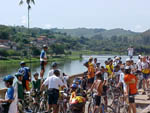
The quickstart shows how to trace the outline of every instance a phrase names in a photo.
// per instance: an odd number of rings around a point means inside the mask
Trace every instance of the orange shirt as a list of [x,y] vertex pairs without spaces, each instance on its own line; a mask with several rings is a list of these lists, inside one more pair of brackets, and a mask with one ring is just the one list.
[[[132,94],[136,94],[137,92],[137,79],[135,75],[131,74],[126,74],[124,78],[125,83],[128,84],[129,84],[129,93]],[[133,78],[135,81],[135,83],[129,83],[132,82]]]
[[88,70],[88,77],[89,79],[94,77],[95,76],[95,72],[94,65],[91,63],[89,63]]

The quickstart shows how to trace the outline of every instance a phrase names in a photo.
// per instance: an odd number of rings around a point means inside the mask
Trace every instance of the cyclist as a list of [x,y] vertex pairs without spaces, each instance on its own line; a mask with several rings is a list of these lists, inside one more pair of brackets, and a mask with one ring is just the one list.
[[145,93],[146,87],[146,85],[148,89],[149,87],[149,79],[148,81],[149,76],[150,68],[149,70],[149,65],[146,59],[146,57],[142,57],[142,65],[141,63],[142,67],[143,81],[143,87],[144,91],[143,94],[147,94]]
[[131,109],[133,112],[134,113],[136,113],[136,110],[135,97],[134,97],[137,93],[137,79],[135,75],[131,74],[131,70],[129,66],[126,66],[125,69],[125,74],[124,79],[126,86],[126,96],[130,97],[128,98],[129,102],[129,113],[131,113]]
[[[103,84],[102,75],[100,71],[96,73],[96,78],[97,78],[94,82],[92,86],[88,92],[89,92],[93,91],[95,96],[94,101],[95,102],[94,113],[95,113],[97,109],[100,105],[101,103],[101,99],[103,88]],[[101,113],[101,110],[100,111]]]
[[78,86],[77,84],[72,84],[71,89],[71,94],[69,102],[70,104],[70,110],[75,113],[84,113],[84,108],[86,99],[81,95],[79,95],[81,94],[77,92]]
[[43,45],[43,48],[40,55],[40,62],[41,68],[40,77],[43,78],[45,71],[45,67],[47,63],[47,57],[46,52],[48,49],[49,48],[45,45]]
[[[15,84],[15,88],[17,92],[17,97],[18,101],[17,99],[18,108],[18,112],[22,112],[23,108],[22,110],[23,103],[22,103],[24,100],[24,90],[22,82],[23,78],[23,74],[21,73],[16,73],[15,75],[17,79],[17,82]],[[20,108],[20,106],[21,106],[21,107]]]
[[61,79],[59,78],[60,74],[59,70],[54,70],[54,74],[46,79],[41,86],[40,92],[41,91],[43,91],[41,90],[45,87],[43,86],[48,86],[48,93],[47,91],[48,95],[48,107],[47,111],[48,113],[51,108],[53,108],[54,112],[55,113],[57,113],[58,109],[57,111],[57,103],[59,96],[59,87],[65,87],[65,86]]
[[103,83],[103,93],[102,93],[105,97],[104,96],[105,104],[106,106],[108,103],[107,97],[107,93],[108,85],[107,87],[108,81],[108,76],[107,69],[104,68],[104,66],[101,66],[101,71]]
[[21,73],[16,73],[15,75],[17,79],[17,82],[15,84],[15,88],[17,89],[18,95],[18,100],[24,100],[24,90],[22,82],[23,78],[23,74]]
[[90,57],[88,63],[88,74],[87,72],[88,80],[88,87],[90,88],[94,82],[95,72],[94,65],[92,63],[93,59],[94,58]]
[[3,109],[3,113],[17,113],[17,103],[13,100],[15,100],[15,96],[14,87],[11,85],[13,85],[13,81],[14,77],[12,75],[8,75],[4,77],[3,81],[5,82],[5,86],[8,88],[6,93],[5,98],[4,100],[0,100],[0,104],[2,105]]
[[39,73],[37,72],[36,71],[33,75],[35,80],[32,81],[33,89],[33,90],[38,91],[40,90],[41,84],[42,83],[41,79],[37,78],[39,77]]
[[20,62],[21,67],[18,72],[23,74],[23,82],[22,80],[24,88],[28,91],[30,90],[30,86],[31,76],[30,68],[28,67],[26,67],[26,63],[23,61]]

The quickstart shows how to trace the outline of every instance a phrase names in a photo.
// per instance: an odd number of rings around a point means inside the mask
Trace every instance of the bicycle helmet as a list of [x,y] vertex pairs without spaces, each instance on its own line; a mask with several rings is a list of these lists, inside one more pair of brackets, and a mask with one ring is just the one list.
[[77,84],[72,84],[71,88],[77,88],[78,87]]
[[23,76],[23,74],[19,72],[15,74],[16,77]]
[[15,76],[9,75],[5,76],[3,79],[3,81],[8,82],[9,81],[13,81],[14,77]]

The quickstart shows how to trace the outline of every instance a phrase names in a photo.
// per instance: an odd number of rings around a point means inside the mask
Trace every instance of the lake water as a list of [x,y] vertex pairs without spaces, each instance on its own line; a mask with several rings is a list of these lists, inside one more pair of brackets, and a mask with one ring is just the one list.
[[[86,72],[86,68],[83,65],[84,62],[88,61],[88,58],[91,56],[83,56],[83,59],[81,60],[77,60],[69,61],[59,62],[59,67],[62,71],[68,75],[72,75],[84,72],[85,70]],[[0,66],[0,88],[3,88],[4,87],[4,83],[3,83],[2,79],[4,76],[9,74],[14,75],[18,70],[20,65],[16,63],[9,63],[1,65]],[[97,61],[101,63],[101,65],[104,65],[104,61],[108,59],[109,57],[113,58],[115,56],[102,56],[92,55],[93,58],[97,58],[99,60]],[[39,62],[37,63],[32,63],[31,69],[32,75],[35,72],[40,72],[40,64]],[[47,76],[49,71],[51,67],[50,66],[50,62],[46,67],[46,71],[44,76],[46,77]],[[122,57],[122,61],[125,62],[125,60],[129,57],[127,56],[120,56]],[[137,61],[137,56],[133,57],[133,59],[136,63]],[[27,64],[28,66],[30,65],[28,64]]]

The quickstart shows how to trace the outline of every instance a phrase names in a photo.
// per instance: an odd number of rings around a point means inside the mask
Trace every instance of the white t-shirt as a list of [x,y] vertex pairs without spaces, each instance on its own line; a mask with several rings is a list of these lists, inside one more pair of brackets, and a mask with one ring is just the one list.
[[137,70],[142,71],[142,64],[141,60],[138,60],[137,64],[136,62],[137,68]]
[[122,72],[123,73],[120,73],[119,83],[122,83],[123,85],[124,92],[126,89],[126,85],[124,81],[124,76],[126,75]]
[[108,80],[108,73],[104,72],[103,77],[104,75],[104,80]]
[[142,65],[142,69],[147,69],[149,66],[147,62],[142,62],[141,65]]
[[44,81],[43,85],[44,84],[46,86],[48,86],[48,89],[52,88],[60,90],[59,89],[59,87],[63,86],[64,84],[60,78],[54,75],[53,75],[49,77]]
[[[60,69],[56,69],[60,72],[60,74],[59,78],[63,81],[64,81],[64,79],[62,71]],[[49,77],[53,75],[54,75],[54,69],[52,69],[50,70],[48,76],[49,74]]]
[[128,48],[128,56],[133,56],[133,50],[134,52],[133,48]]
[[115,76],[119,76],[122,72],[120,69],[118,72],[114,72]]

